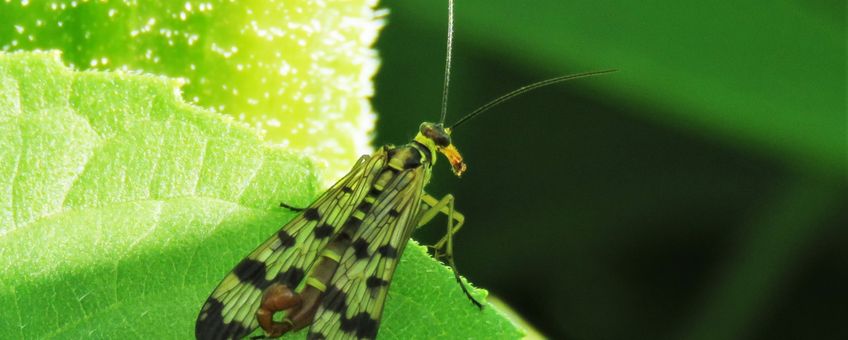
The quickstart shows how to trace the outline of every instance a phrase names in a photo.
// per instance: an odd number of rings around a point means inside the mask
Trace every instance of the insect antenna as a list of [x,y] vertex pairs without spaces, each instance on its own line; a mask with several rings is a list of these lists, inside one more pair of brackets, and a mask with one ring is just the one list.
[[441,117],[438,123],[444,124],[446,117],[449,88],[452,53],[452,47],[454,27],[454,0],[448,0],[448,19],[447,42],[445,67],[441,109]]
[[562,76],[549,79],[526,85],[510,92],[495,99],[473,111],[460,119],[449,128],[452,130],[471,119],[484,112],[515,97],[536,89],[570,80],[596,76],[614,72],[617,70],[611,69],[612,70],[595,71]]

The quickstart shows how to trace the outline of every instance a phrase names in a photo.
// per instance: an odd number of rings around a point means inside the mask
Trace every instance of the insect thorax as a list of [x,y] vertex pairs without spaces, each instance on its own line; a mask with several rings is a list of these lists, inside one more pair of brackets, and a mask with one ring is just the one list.
[[435,156],[426,146],[414,141],[411,143],[399,146],[393,146],[387,147],[387,154],[389,158],[388,162],[388,166],[400,171],[408,169],[413,169],[422,166],[424,166],[429,169],[433,164],[433,157]]

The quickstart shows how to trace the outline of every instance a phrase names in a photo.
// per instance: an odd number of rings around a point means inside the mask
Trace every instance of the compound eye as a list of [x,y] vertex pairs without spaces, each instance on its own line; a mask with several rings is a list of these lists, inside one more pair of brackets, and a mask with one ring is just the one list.
[[426,123],[422,123],[420,127],[420,133],[434,142],[437,146],[442,147],[446,147],[451,144],[451,140],[449,135],[441,125],[442,124]]
[[444,134],[437,134],[432,138],[436,145],[440,147],[446,147],[450,145],[451,141],[450,137]]

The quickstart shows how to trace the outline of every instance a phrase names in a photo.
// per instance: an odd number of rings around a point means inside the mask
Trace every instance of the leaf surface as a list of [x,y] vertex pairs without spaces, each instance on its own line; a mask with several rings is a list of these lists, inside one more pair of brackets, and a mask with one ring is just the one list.
[[[176,81],[154,76],[71,70],[59,63],[57,54],[36,53],[0,54],[0,306],[0,338],[193,338],[194,321],[201,304],[217,283],[242,258],[294,215],[278,206],[281,201],[294,206],[307,206],[319,191],[313,165],[304,157],[264,145],[255,133],[221,116],[181,102]],[[464,296],[449,270],[428,256],[421,246],[407,247],[390,292],[380,333],[382,338],[441,337],[517,338],[522,332],[491,306],[479,312]],[[478,290],[473,294],[482,298],[486,292]]]

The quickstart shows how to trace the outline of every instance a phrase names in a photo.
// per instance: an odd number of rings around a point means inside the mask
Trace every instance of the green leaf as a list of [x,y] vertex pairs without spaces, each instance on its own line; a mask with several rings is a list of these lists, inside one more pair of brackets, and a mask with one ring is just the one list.
[[[294,215],[277,207],[280,202],[305,207],[319,192],[314,168],[306,158],[264,145],[253,131],[181,101],[176,81],[154,76],[71,70],[60,64],[57,54],[17,53],[0,55],[0,275],[0,338],[192,338],[196,312],[217,283],[241,258]],[[517,338],[522,332],[491,306],[479,312],[464,296],[449,270],[429,257],[421,246],[408,246],[391,288],[380,335],[384,338],[435,337]],[[485,291],[473,292],[482,299]]]
[[308,153],[327,174],[323,179],[332,181],[347,171],[359,155],[371,152],[369,129],[373,128],[375,116],[367,99],[373,92],[371,79],[377,68],[376,53],[370,48],[382,24],[373,8],[375,1],[261,1],[240,2],[213,0],[200,2],[182,1],[91,1],[57,0],[0,2],[0,48],[4,51],[31,50],[62,50],[64,60],[78,68],[106,70],[139,70],[149,73],[184,79],[184,98],[194,103],[232,116],[265,130],[268,141]]

